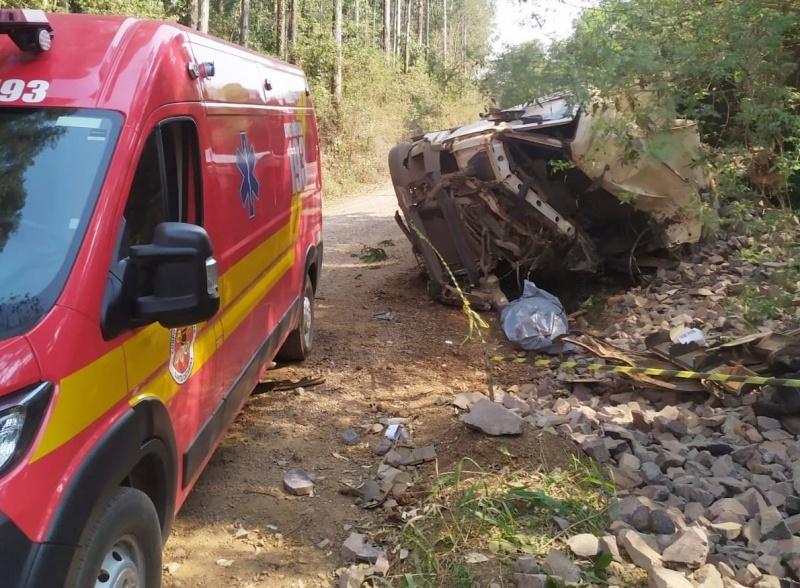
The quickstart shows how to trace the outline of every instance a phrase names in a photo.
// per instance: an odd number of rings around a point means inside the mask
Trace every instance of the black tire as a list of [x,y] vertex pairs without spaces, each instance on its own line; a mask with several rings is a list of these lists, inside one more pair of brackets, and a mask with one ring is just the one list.
[[314,289],[310,280],[306,278],[303,294],[300,323],[297,328],[290,333],[277,355],[278,361],[296,362],[305,360],[309,355],[313,347],[315,326],[314,323]]
[[118,487],[107,502],[97,507],[82,534],[81,545],[74,556],[66,586],[70,588],[100,588],[104,586],[114,586],[115,579],[134,575],[137,579],[139,588],[159,588],[161,584],[162,546],[161,529],[155,507],[147,495],[133,488]]

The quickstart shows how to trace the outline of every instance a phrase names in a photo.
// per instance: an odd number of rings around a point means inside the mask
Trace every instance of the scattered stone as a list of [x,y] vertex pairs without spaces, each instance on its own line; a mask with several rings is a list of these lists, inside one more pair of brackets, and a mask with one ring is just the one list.
[[792,534],[777,508],[773,507],[762,509],[760,524],[761,541],[769,539],[774,539],[778,540],[791,538]]
[[705,564],[696,570],[693,575],[693,579],[697,587],[698,588],[724,588],[722,575],[714,565],[710,564]]
[[611,480],[617,487],[630,490],[641,486],[643,482],[641,475],[637,471],[624,468],[619,468],[611,466],[609,468],[609,476]]
[[736,574],[736,580],[741,583],[747,586],[752,586],[763,575],[754,564],[751,563],[739,570]]
[[655,509],[650,512],[649,525],[651,532],[662,535],[673,535],[676,531],[676,526],[668,512],[663,509]]
[[595,461],[599,463],[605,463],[611,460],[611,455],[604,439],[592,439],[580,444],[585,453]]
[[515,564],[517,572],[524,574],[538,574],[541,570],[537,559],[533,556],[526,555],[518,557]]
[[349,446],[356,445],[360,442],[360,437],[356,430],[352,428],[346,428],[341,434],[341,438],[344,444]]
[[800,497],[796,496],[787,496],[784,503],[784,508],[788,515],[795,515],[800,514]]
[[429,446],[418,447],[414,448],[407,459],[402,465],[416,465],[436,459],[437,456],[434,445],[427,445]]
[[781,562],[781,558],[777,556],[768,554],[763,554],[756,559],[755,564],[759,570],[769,575],[783,577],[786,575],[786,571]]
[[574,562],[562,552],[556,549],[551,549],[543,562],[543,569],[547,574],[561,578],[565,583],[572,584],[580,582],[581,576],[580,570]]
[[390,438],[382,437],[381,441],[373,448],[373,452],[378,456],[385,456],[393,447],[394,443]]
[[465,563],[470,564],[475,564],[484,563],[489,561],[489,557],[479,552],[470,552],[464,555],[464,559]]
[[346,568],[341,568],[337,570],[339,580],[338,584],[338,588],[361,588],[361,587],[369,574],[371,568],[363,566],[352,565]]
[[514,410],[519,413],[520,416],[524,417],[531,413],[531,405],[526,401],[513,394],[509,393],[503,398],[503,406],[510,410]]
[[662,565],[662,558],[660,554],[650,547],[640,534],[632,530],[623,530],[619,536],[619,541],[634,564],[646,570]]
[[703,505],[697,502],[690,502],[685,506],[684,511],[684,515],[688,520],[693,522],[698,520],[706,515],[706,510]]
[[710,506],[714,501],[714,495],[709,491],[697,486],[690,484],[676,484],[674,486],[674,493],[690,502],[697,502],[705,506]]
[[658,483],[664,480],[665,477],[660,467],[655,462],[645,462],[641,464],[640,471],[645,481],[651,483]]
[[685,564],[691,567],[699,567],[705,563],[709,553],[709,546],[708,537],[705,531],[699,527],[688,527],[679,533],[675,541],[663,551],[663,557],[664,561]]
[[515,573],[514,580],[517,588],[546,588],[547,584],[548,576],[543,574],[529,574]]
[[553,403],[552,410],[555,414],[563,416],[567,415],[572,411],[572,406],[569,401],[563,398],[559,398]]
[[643,505],[638,507],[630,517],[629,522],[638,532],[647,533],[650,531],[650,521],[651,509],[647,506]]
[[304,470],[297,468],[293,468],[286,472],[283,479],[283,488],[289,493],[298,496],[306,496],[313,494],[314,483],[311,477]]
[[764,575],[758,580],[754,586],[754,588],[781,588],[781,582],[779,578],[773,575]]
[[469,412],[462,419],[467,426],[477,429],[489,435],[495,436],[506,435],[520,435],[523,431],[524,420],[518,415],[504,407],[487,399],[483,399],[472,405]]
[[381,556],[385,556],[384,550],[371,544],[365,535],[357,533],[351,533],[342,545],[341,554],[342,559],[347,562],[364,562],[372,564],[376,563]]
[[756,420],[757,426],[760,432],[776,430],[783,428],[779,420],[765,416],[758,416]]
[[221,558],[217,559],[215,563],[220,567],[227,568],[231,567],[233,565],[234,561],[235,560]]
[[582,533],[574,536],[568,539],[566,543],[570,549],[576,556],[585,558],[596,556],[600,550],[599,539],[594,535],[587,533]]
[[627,468],[633,470],[639,470],[641,466],[641,462],[638,457],[632,454],[624,453],[618,458],[618,463],[621,468]]
[[455,395],[450,403],[463,410],[467,410],[478,401],[488,399],[485,395],[479,392],[463,392]]
[[601,552],[609,554],[615,562],[622,562],[622,558],[619,551],[616,538],[612,535],[607,535],[599,538],[599,548]]
[[711,524],[711,529],[722,536],[728,541],[735,540],[742,533],[742,525],[735,522],[721,522]]
[[653,566],[649,571],[648,576],[648,584],[649,588],[693,588],[693,584],[680,572],[657,566]]

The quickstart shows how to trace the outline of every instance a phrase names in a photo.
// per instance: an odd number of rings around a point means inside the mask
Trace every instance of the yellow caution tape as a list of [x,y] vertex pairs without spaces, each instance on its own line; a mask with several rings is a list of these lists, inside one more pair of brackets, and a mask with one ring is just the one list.
[[718,382],[731,382],[761,386],[767,385],[800,388],[800,379],[739,375],[710,372],[699,372],[687,370],[673,370],[649,367],[645,368],[639,367],[609,365],[598,363],[589,363],[572,360],[563,361],[541,358],[537,359],[523,356],[496,355],[490,358],[493,362],[526,363],[536,367],[579,368],[595,371],[618,373],[629,375],[636,374],[651,376],[667,379],[673,378],[703,380]]

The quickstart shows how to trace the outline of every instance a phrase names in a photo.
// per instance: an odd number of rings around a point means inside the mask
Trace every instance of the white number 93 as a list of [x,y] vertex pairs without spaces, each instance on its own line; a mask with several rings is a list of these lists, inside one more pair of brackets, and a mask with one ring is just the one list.
[[33,80],[26,83],[22,80],[18,79],[7,79],[0,82],[0,102],[13,102],[21,100],[26,103],[38,103],[43,101],[46,97],[47,92],[49,88],[49,82],[42,80]]

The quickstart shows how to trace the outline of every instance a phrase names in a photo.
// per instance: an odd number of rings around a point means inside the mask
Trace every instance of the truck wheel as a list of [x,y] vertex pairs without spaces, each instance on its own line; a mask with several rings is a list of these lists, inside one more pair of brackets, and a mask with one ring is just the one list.
[[314,291],[313,286],[310,280],[306,279],[302,302],[302,309],[300,323],[298,328],[291,332],[277,355],[277,359],[284,361],[302,361],[306,359],[312,350],[314,338]]
[[131,488],[121,487],[116,489],[108,502],[94,512],[81,539],[81,546],[76,553],[66,585],[71,588],[159,588],[161,581],[162,542],[159,520],[153,503],[144,492]]

